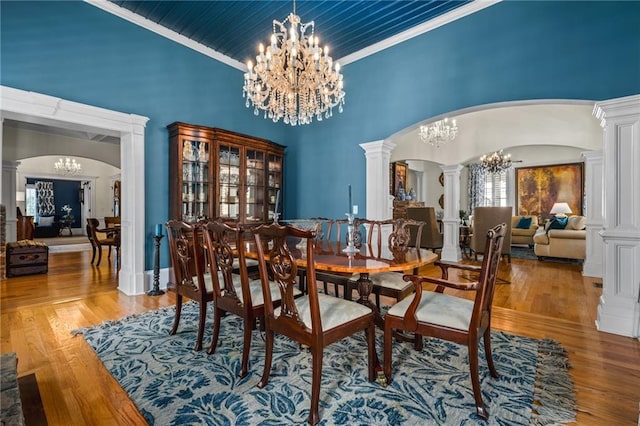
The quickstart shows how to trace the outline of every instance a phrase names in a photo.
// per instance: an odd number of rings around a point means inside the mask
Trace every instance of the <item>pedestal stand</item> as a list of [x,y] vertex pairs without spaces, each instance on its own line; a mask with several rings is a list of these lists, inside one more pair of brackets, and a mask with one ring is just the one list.
[[154,263],[153,282],[153,286],[152,290],[148,291],[146,295],[153,296],[161,295],[165,293],[164,291],[159,289],[159,259],[160,255],[159,250],[160,246],[160,242],[164,235],[153,235],[154,243]]

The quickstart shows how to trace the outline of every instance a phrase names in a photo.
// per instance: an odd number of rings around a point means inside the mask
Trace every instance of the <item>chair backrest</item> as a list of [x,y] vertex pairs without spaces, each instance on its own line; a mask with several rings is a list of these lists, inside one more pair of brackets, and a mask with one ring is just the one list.
[[370,252],[373,256],[380,256],[382,253],[384,235],[388,235],[386,243],[389,248],[393,251],[403,251],[410,247],[414,246],[411,241],[415,242],[415,237],[412,241],[411,235],[412,230],[416,233],[418,238],[421,238],[424,222],[408,219],[399,218],[401,219],[375,220],[361,220],[361,224],[368,228],[366,242],[369,246]]
[[[425,222],[421,236],[419,247],[430,249],[442,248],[443,244],[443,236],[441,233],[436,216],[434,207],[409,207],[407,210],[407,218]],[[410,229],[412,238],[412,242],[415,241],[415,229]]]
[[199,224],[192,225],[182,221],[175,220],[171,220],[166,223],[168,237],[170,257],[174,274],[176,290],[181,294],[186,294],[191,298],[200,301],[204,298],[207,292],[204,276],[206,268],[204,258],[202,237]]
[[248,284],[248,275],[246,266],[244,240],[243,236],[244,232],[240,227],[233,223],[225,222],[220,219],[209,221],[202,224],[209,267],[213,286],[214,300],[222,297],[235,300],[239,304],[241,303],[234,286],[233,272],[237,267],[240,272],[243,300],[247,306],[251,306],[251,296]]
[[476,207],[473,211],[473,216],[472,235],[470,243],[470,248],[477,253],[484,253],[486,240],[485,237],[488,231],[497,225],[502,223],[506,224],[507,229],[502,247],[501,254],[511,254],[511,233],[512,207],[508,206],[506,207]]
[[112,228],[120,225],[121,223],[121,218],[119,217],[104,217],[105,227],[108,228]]
[[334,223],[335,221],[332,219],[321,217],[317,217],[309,219],[317,222],[316,236],[316,240],[321,240],[330,241]]
[[[329,239],[341,246],[346,246],[348,237],[347,235],[348,223],[348,218],[335,220],[333,221],[332,230],[332,234]],[[354,218],[354,244],[358,247],[365,241],[364,238],[366,234],[362,226],[369,221],[365,219]]]
[[[294,289],[297,285],[298,268],[291,244],[293,239],[302,240],[297,244],[303,247],[294,249],[306,253],[305,270],[311,316],[312,334],[319,335],[322,331],[314,262],[314,232],[301,230],[290,226],[281,226],[277,224],[261,225],[254,229],[254,233],[259,262],[260,276],[263,290],[265,317],[271,328],[298,330],[301,336],[309,333],[299,315],[294,296]],[[270,290],[269,278],[279,286],[281,298],[280,313],[278,317],[274,317],[274,308]]]
[[87,223],[86,228],[89,240],[93,242],[93,243],[97,243],[99,240],[96,229],[100,228],[99,227],[99,220],[95,218],[88,218],[86,219]]
[[470,328],[479,329],[486,320],[490,320],[491,309],[497,277],[502,247],[508,235],[508,230],[507,221],[494,227],[486,232],[485,244],[485,248],[480,275],[477,288],[473,311],[470,324]]

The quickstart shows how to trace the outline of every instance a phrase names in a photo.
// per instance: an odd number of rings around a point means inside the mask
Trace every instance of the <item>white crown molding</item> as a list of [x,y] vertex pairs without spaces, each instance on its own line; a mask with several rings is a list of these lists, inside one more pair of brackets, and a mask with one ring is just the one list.
[[348,55],[337,60],[341,66],[354,62],[415,37],[469,15],[496,4],[502,0],[474,0],[468,4],[455,9],[428,21],[424,23],[411,28],[400,33]]
[[241,71],[246,72],[247,70],[246,65],[217,51],[184,36],[176,32],[134,13],[107,0],[83,0],[89,4],[153,32],[205,55],[217,60]]

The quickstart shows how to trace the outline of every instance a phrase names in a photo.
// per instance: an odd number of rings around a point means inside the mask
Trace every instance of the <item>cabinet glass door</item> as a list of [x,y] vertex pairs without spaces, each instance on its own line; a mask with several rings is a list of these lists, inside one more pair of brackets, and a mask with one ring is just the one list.
[[264,208],[265,166],[265,155],[264,151],[246,150],[246,157],[246,222],[265,222]]
[[240,147],[229,145],[220,145],[219,150],[219,174],[218,178],[219,186],[219,217],[240,220],[240,187],[241,183],[240,168]]
[[274,154],[268,154],[268,185],[267,189],[268,195],[268,219],[273,221],[274,213],[277,210],[281,214],[283,210],[282,205],[282,194],[280,194],[280,198],[278,201],[278,192],[281,188],[282,178],[282,157]]
[[209,196],[210,185],[209,178],[209,166],[210,144],[204,141],[192,140],[184,140],[182,147],[182,219],[187,222],[193,222],[203,218],[207,218],[210,213]]

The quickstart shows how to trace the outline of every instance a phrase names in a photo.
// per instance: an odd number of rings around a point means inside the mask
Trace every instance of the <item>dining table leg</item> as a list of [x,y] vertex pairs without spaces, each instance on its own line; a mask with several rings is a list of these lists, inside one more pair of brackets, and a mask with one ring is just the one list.
[[[359,295],[357,302],[372,309],[374,316],[374,322],[377,327],[384,329],[384,321],[377,307],[369,298],[372,291],[373,285],[368,273],[362,271],[358,280],[357,281],[357,288]],[[375,352],[375,357],[374,361],[376,374],[376,381],[383,386],[387,386],[387,380],[379,360],[377,350]]]

